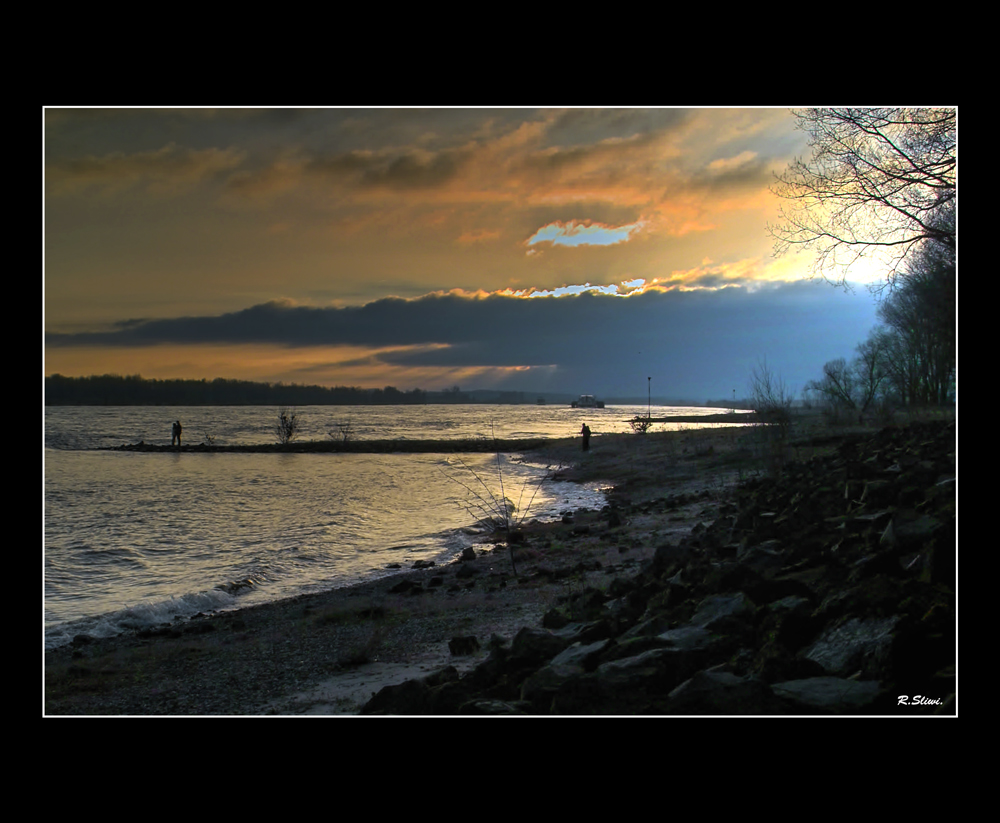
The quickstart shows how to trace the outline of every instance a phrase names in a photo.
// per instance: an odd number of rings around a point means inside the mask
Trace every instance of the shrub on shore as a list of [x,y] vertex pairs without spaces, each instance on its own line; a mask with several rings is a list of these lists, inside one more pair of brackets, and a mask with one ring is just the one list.
[[787,459],[787,445],[791,434],[793,417],[791,412],[792,395],[779,375],[772,370],[764,359],[758,362],[751,373],[749,390],[752,403],[756,413],[751,425],[757,456],[763,461],[766,472],[772,476],[779,476]]
[[293,440],[297,433],[299,428],[299,422],[297,414],[294,409],[290,409],[286,407],[279,407],[278,420],[275,426],[275,433],[278,439],[279,444],[284,446],[288,444]]

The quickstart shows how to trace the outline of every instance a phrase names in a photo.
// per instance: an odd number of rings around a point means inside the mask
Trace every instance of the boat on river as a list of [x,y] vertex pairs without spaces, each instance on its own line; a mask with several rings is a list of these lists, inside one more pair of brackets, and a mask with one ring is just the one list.
[[598,400],[592,395],[581,395],[579,398],[571,403],[571,407],[576,408],[604,408],[604,402]]

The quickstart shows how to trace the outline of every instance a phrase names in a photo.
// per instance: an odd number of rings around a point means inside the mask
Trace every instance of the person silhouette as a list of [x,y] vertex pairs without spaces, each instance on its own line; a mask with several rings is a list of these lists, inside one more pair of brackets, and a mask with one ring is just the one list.
[[178,419],[172,426],[172,438],[171,445],[173,446],[176,440],[176,444],[179,448],[181,444],[182,427]]
[[589,451],[589,445],[591,433],[590,429],[585,422],[581,427],[582,441],[582,451]]

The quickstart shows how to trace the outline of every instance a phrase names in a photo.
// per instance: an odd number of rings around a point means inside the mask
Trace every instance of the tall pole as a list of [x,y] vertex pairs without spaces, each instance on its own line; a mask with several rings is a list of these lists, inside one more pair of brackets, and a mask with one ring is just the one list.
[[651,399],[651,377],[647,377],[648,385],[648,396],[647,415],[647,419],[651,418],[650,417]]

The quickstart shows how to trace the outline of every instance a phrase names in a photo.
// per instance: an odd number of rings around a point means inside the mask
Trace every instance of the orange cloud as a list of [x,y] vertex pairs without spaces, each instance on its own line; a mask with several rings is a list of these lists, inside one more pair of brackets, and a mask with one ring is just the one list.
[[48,196],[65,196],[79,193],[94,186],[113,191],[143,185],[149,193],[156,195],[177,194],[208,178],[230,172],[241,164],[247,156],[246,152],[238,149],[223,149],[211,148],[200,150],[182,148],[172,142],[158,150],[132,153],[114,152],[99,157],[92,155],[76,159],[53,159],[46,163],[46,187]]
[[499,230],[476,229],[476,230],[467,231],[458,237],[455,242],[461,244],[465,245],[499,240],[501,235]]

